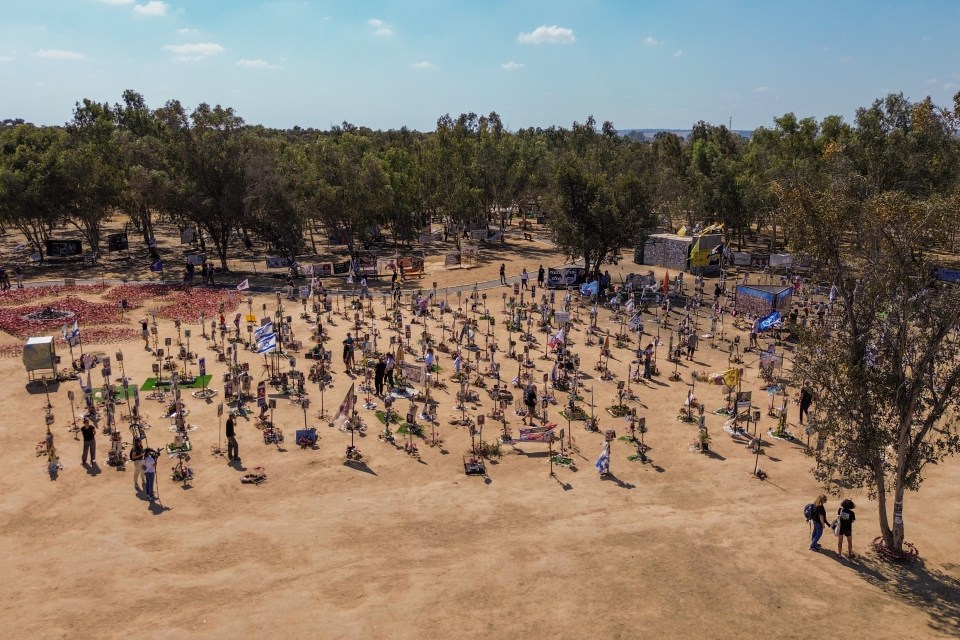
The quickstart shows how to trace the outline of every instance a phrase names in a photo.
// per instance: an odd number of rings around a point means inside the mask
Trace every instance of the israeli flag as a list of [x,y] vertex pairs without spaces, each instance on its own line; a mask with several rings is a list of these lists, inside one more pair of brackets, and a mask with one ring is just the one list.
[[601,474],[605,474],[609,472],[609,450],[605,447],[595,464],[595,466]]
[[264,354],[277,350],[277,342],[275,334],[271,334],[269,338],[262,341],[257,341],[257,354]]
[[274,326],[272,322],[269,322],[254,331],[254,335],[255,341],[259,342],[263,337],[269,336],[274,334]]
[[79,338],[80,332],[78,322],[79,321],[75,319],[74,323],[69,336],[71,340],[75,340]]

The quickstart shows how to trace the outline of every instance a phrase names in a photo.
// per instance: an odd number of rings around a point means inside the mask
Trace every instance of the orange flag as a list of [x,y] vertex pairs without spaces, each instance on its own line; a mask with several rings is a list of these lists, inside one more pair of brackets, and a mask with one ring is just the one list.
[[661,289],[664,294],[666,294],[669,290],[669,272],[666,272],[664,278]]

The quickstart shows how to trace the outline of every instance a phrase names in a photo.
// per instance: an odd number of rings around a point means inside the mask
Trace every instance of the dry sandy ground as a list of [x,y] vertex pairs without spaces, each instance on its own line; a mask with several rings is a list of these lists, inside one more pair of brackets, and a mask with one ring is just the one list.
[[[924,564],[908,569],[890,568],[867,550],[878,531],[874,503],[856,492],[855,562],[837,558],[828,531],[823,554],[810,553],[801,510],[817,492],[802,445],[768,439],[761,465],[771,475],[766,483],[752,478],[753,454],[721,430],[724,418],[707,413],[715,453],[709,457],[688,450],[697,428],[676,420],[690,378],[686,360],[679,366],[685,382],[670,382],[665,347],[659,350],[662,375],[649,386],[635,384],[637,407],[648,423],[651,464],[627,461],[632,445],[613,442],[612,480],[601,480],[593,466],[603,439],[574,421],[577,471],[560,468],[550,477],[545,444],[519,444],[488,465],[488,478],[464,476],[461,457],[470,444],[466,429],[452,426],[454,384],[440,394],[439,429],[446,441],[441,449],[421,445],[422,463],[378,439],[372,411],[360,410],[371,429],[358,443],[369,465],[365,470],[343,464],[348,436],[316,418],[320,393],[313,384],[308,421],[321,429],[318,449],[302,451],[292,440],[304,417],[298,406],[280,398],[275,416],[288,438],[282,447],[265,445],[253,421],[238,421],[242,469],[209,454],[219,438],[215,404],[188,398],[196,477],[190,487],[171,483],[166,457],[158,469],[160,503],[152,505],[134,493],[131,464],[122,472],[106,465],[107,438],[98,434],[98,470],[80,466],[80,445],[66,429],[71,416],[66,391],[79,385],[66,381],[51,395],[56,421],[53,429],[65,469],[52,482],[33,447],[44,434],[42,390],[28,388],[19,358],[0,359],[0,446],[7,456],[0,482],[0,638],[224,637],[423,638],[638,638],[804,638],[836,635],[877,638],[957,637],[960,633],[958,466],[956,460],[932,469],[922,491],[907,502],[908,536],[922,551]],[[136,342],[95,347],[107,353],[123,348],[127,374],[139,383],[151,374],[148,353]],[[337,356],[346,323],[340,318],[334,331],[334,389],[325,393],[326,408],[335,408],[351,382]],[[480,272],[428,272],[424,286],[496,278],[496,257]],[[614,403],[615,383],[592,379],[601,429],[625,427],[602,409]],[[143,399],[155,447],[172,439],[157,402]],[[693,367],[711,372],[725,369],[727,352],[702,344]],[[761,430],[772,428],[755,362],[747,353],[747,383],[764,413]],[[573,336],[586,372],[595,375],[596,347],[585,347],[582,323]],[[710,411],[722,405],[723,388],[698,384],[695,391]],[[270,477],[262,486],[241,485],[242,470],[264,465]],[[535,244],[522,259],[532,274],[549,248]],[[623,380],[631,352],[614,348],[613,371]],[[440,356],[445,378],[453,372],[449,357]],[[218,389],[224,366],[210,365]],[[212,361],[214,355],[195,339],[194,348]],[[246,351],[242,356],[259,373],[257,358]],[[493,290],[491,307],[500,312],[499,289]],[[171,325],[161,323],[161,336],[175,336]],[[308,331],[299,319],[295,329],[302,339]],[[551,363],[537,359],[539,377]],[[521,420],[509,413],[514,435]],[[482,413],[492,406],[483,393]]]

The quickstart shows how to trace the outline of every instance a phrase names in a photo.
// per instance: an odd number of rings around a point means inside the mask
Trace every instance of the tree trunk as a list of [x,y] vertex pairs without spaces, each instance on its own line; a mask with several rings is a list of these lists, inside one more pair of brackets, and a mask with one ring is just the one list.
[[874,475],[877,489],[878,507],[879,523],[884,544],[888,549],[893,549],[893,533],[890,528],[887,510],[887,497],[885,485],[885,479],[883,471],[883,460],[878,458],[874,465]]

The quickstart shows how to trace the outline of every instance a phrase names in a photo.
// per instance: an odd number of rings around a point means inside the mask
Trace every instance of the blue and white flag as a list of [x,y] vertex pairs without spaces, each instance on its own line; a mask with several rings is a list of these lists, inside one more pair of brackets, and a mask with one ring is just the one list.
[[581,285],[580,291],[582,295],[587,296],[597,295],[599,288],[599,281],[594,281]]
[[605,446],[604,449],[597,460],[595,466],[601,474],[607,474],[609,471],[609,450],[608,446]]
[[272,322],[268,322],[261,327],[257,328],[254,332],[254,337],[255,341],[259,342],[262,337],[274,334],[274,326]]
[[269,338],[257,342],[257,354],[265,354],[277,350],[277,342],[275,334],[271,334]]
[[782,317],[778,311],[774,310],[769,314],[759,320],[758,328],[760,332],[766,331],[774,326],[781,321]]

